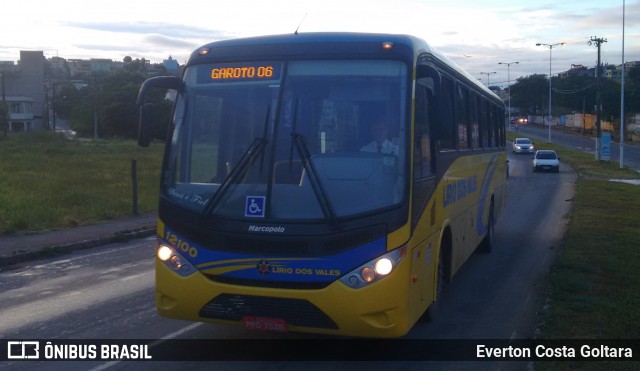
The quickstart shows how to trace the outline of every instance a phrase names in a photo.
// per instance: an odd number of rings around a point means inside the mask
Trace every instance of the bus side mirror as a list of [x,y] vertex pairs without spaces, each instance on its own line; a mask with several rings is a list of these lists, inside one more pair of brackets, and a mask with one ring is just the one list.
[[153,127],[152,128],[153,122],[152,118],[153,114],[153,104],[149,103],[145,103],[145,98],[150,88],[172,89],[181,92],[184,90],[184,83],[179,79],[172,76],[159,76],[148,79],[141,85],[137,98],[136,103],[140,108],[138,139],[138,145],[144,147],[148,147],[152,139]]

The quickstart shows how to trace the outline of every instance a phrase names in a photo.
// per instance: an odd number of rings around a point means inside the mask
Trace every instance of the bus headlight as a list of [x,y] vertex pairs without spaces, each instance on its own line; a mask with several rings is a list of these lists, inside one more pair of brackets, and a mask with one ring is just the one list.
[[164,245],[160,245],[157,251],[157,255],[160,260],[164,261],[168,261],[171,257],[173,255],[173,251],[174,250],[169,247]]
[[346,274],[340,279],[341,282],[350,287],[355,288],[360,288],[382,279],[390,274],[404,257],[407,249],[405,246],[381,256],[366,263]]
[[180,254],[173,248],[169,246],[164,244],[160,244],[157,249],[156,255],[165,265],[178,274],[182,276],[188,276],[196,271],[195,267],[185,258]]
[[180,269],[183,265],[182,261],[180,257],[176,255],[174,255],[169,259],[169,263],[173,268],[178,269]]
[[368,266],[362,269],[360,273],[360,277],[363,281],[368,282],[372,282],[375,278],[375,273],[374,269]]
[[393,263],[387,258],[384,258],[377,260],[375,264],[375,272],[380,275],[384,275],[383,276],[388,274],[392,271],[393,267]]

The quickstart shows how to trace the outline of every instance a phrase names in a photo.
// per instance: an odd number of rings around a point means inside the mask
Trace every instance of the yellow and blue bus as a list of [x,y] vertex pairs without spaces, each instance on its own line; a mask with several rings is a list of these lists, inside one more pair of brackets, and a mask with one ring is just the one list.
[[504,103],[492,92],[421,39],[404,35],[344,33],[304,33],[218,41],[203,46],[191,54],[181,78],[164,76],[148,79],[141,87],[137,102],[141,107],[139,145],[148,145],[153,108],[144,102],[145,93],[151,88],[174,89],[176,95],[161,176],[156,267],[156,304],[161,317],[239,326],[249,329],[304,332],[371,337],[397,337],[406,334],[418,320],[436,312],[440,291],[478,246],[490,250],[494,240],[494,226],[505,205],[507,170]]

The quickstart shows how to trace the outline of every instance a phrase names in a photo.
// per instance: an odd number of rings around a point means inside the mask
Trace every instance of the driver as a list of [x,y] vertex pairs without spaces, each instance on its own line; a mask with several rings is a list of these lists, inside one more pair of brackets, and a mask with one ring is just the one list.
[[398,147],[391,142],[388,138],[388,133],[389,131],[387,123],[383,120],[377,120],[371,127],[371,133],[372,141],[361,148],[362,152],[380,153],[387,154],[398,154]]

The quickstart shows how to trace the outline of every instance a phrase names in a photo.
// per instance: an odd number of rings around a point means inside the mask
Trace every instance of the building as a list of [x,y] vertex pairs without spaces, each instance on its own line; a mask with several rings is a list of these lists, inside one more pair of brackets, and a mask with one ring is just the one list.
[[[622,75],[622,65],[618,65],[614,67],[612,65],[611,68],[607,68],[605,75],[606,78],[617,80],[620,80]],[[628,74],[628,72],[631,68],[635,68],[636,66],[640,65],[640,61],[635,61],[631,62],[625,62],[625,70]]]
[[45,72],[45,76],[49,75],[49,78],[53,79],[57,81],[65,81],[70,79],[70,72],[68,64],[66,59],[56,56],[48,59],[48,67],[46,64],[44,69],[48,68],[48,72],[46,69]]
[[177,75],[179,67],[177,60],[173,59],[172,56],[169,56],[168,59],[163,60],[163,64],[167,72],[173,75]]
[[590,69],[580,64],[572,64],[570,69],[566,71],[559,74],[560,79],[561,78],[574,77],[593,77],[595,72],[594,73],[595,69]]
[[72,79],[82,79],[91,76],[92,70],[91,60],[75,59],[68,59],[68,65],[70,70],[70,74]]
[[109,59],[99,59],[92,58],[90,61],[91,71],[93,74],[100,73],[107,73],[111,72],[112,68],[113,61]]
[[9,108],[9,114],[8,129],[11,131],[24,131],[46,127],[43,120],[45,98],[44,77],[44,56],[42,51],[20,51],[20,60],[17,65],[12,62],[6,62],[0,63],[0,80],[2,91],[2,95],[1,100],[7,104]]

